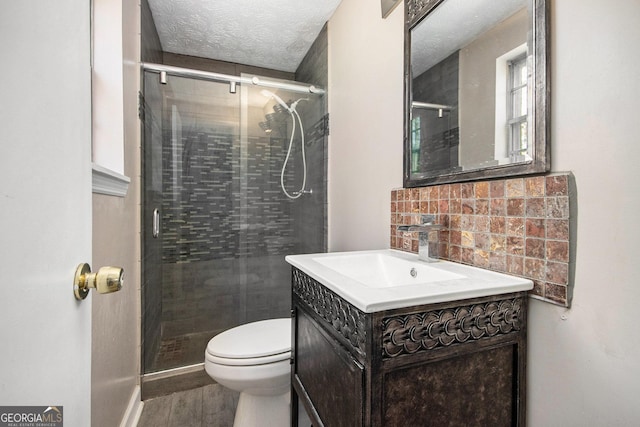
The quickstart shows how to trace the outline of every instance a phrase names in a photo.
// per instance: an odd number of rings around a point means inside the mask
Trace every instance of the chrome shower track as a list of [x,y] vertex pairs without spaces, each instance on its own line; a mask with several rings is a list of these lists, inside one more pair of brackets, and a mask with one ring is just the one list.
[[286,83],[274,80],[258,77],[246,77],[203,71],[152,63],[141,63],[142,68],[148,71],[160,73],[166,73],[166,75],[170,75],[182,77],[187,77],[204,80],[213,81],[252,85],[281,89],[303,93],[325,94],[325,91],[321,88],[311,85]]

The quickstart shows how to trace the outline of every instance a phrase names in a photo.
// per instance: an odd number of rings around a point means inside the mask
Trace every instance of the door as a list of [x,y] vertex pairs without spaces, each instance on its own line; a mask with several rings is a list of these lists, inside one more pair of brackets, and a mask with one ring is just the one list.
[[[144,372],[148,373],[202,363],[203,350],[213,335],[243,323],[288,315],[290,311],[290,268],[283,256],[290,253],[322,251],[324,246],[325,194],[325,104],[323,95],[292,90],[298,83],[242,74],[243,82],[237,87],[225,82],[197,79],[172,72],[162,78],[151,64],[144,72],[143,223]],[[265,86],[245,83],[257,79]]]
[[65,427],[90,426],[91,362],[91,295],[81,303],[75,300],[72,289],[74,272],[78,263],[91,261],[91,145],[90,2],[83,0],[54,0],[45,2],[11,1],[0,4],[0,57],[4,58],[0,71],[0,236],[0,407],[19,406],[61,407]]

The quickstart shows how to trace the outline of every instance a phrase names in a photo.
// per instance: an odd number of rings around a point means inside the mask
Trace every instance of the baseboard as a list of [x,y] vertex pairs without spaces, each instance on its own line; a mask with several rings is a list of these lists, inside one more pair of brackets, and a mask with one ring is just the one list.
[[144,404],[141,399],[141,389],[138,384],[134,389],[130,398],[129,403],[126,410],[122,420],[119,427],[136,427],[140,418]]
[[203,364],[189,366],[151,374],[145,374],[142,378],[142,399],[147,400],[181,391],[197,388],[214,383],[213,379],[205,372]]

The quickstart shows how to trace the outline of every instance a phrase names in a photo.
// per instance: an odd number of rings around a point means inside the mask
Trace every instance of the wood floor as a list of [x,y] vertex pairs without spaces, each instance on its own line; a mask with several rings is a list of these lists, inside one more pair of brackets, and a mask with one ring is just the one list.
[[[136,427],[232,427],[235,415],[239,394],[218,384],[214,383],[205,386],[145,400],[142,415]],[[299,427],[312,426],[308,416],[301,405],[299,405]],[[281,426],[263,426],[267,427],[283,427]]]
[[144,406],[138,427],[232,427],[235,411],[237,404],[239,393],[227,389],[217,384],[211,384],[206,386],[155,398],[144,401]]

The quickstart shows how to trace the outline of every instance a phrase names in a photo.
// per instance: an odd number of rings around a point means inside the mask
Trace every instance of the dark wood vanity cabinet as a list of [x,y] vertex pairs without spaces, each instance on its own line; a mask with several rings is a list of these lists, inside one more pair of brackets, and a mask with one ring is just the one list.
[[318,282],[294,267],[292,277],[293,284],[292,413],[292,427],[298,426],[298,404],[303,405],[314,426],[338,427],[345,426],[525,426],[525,378],[527,293],[522,292],[396,309],[370,313],[364,313]]

